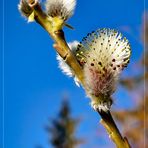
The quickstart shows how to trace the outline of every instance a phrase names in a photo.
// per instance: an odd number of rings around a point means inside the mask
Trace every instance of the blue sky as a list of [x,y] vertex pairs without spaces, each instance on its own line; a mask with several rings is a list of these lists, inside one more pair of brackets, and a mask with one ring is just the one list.
[[[77,131],[77,136],[83,137],[88,139],[88,142],[85,146],[85,148],[95,148],[99,143],[100,137],[95,136],[99,134],[98,125],[99,119],[97,114],[93,111],[89,105],[89,99],[87,98],[83,89],[76,86],[71,78],[66,77],[59,69],[56,59],[56,53],[52,46],[53,42],[47,33],[36,23],[28,23],[21,16],[17,8],[18,0],[8,1],[9,0],[4,0],[5,6],[4,25],[5,23],[4,36],[4,104],[4,134],[5,132],[4,141],[4,148],[32,148],[39,144],[47,148],[48,138],[47,134],[44,129],[44,127],[48,122],[48,118],[54,118],[57,114],[61,104],[62,98],[65,95],[69,96],[70,104],[72,108],[72,113],[74,117],[82,117],[83,119]],[[74,30],[64,29],[67,41],[71,41],[76,40],[80,41],[86,34],[96,29],[105,27],[114,28],[122,32],[130,41],[132,48],[132,53],[131,62],[128,68],[124,72],[123,76],[136,73],[136,70],[132,68],[136,60],[141,56],[143,48],[142,43],[140,40],[140,35],[142,22],[142,18],[144,11],[144,3],[140,0],[135,1],[133,0],[111,0],[113,1],[105,0],[104,1],[98,0],[91,0],[91,4],[89,0],[78,0],[74,16],[68,22],[76,29]],[[133,107],[129,100],[129,96],[125,93],[125,89],[119,87],[115,95],[116,100],[114,108],[126,108]],[[106,147],[104,142],[102,142],[102,148]],[[107,142],[113,147],[112,143],[108,140]],[[2,24],[1,22],[0,27],[2,30]],[[106,134],[106,139],[108,138]]]

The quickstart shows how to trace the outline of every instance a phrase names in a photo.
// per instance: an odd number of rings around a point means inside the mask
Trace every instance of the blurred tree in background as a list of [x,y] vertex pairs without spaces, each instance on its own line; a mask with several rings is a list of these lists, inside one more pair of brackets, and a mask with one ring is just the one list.
[[[51,121],[51,119],[48,127],[47,125],[46,129],[49,135],[49,141],[53,146],[55,148],[74,148],[78,145],[82,143],[82,140],[80,140],[75,137],[75,133],[76,127],[79,122],[79,119],[74,119],[71,117],[71,113],[68,101],[66,100],[64,100],[62,104],[61,110],[60,111],[58,117],[54,119]],[[50,127],[51,123],[52,121],[52,127],[51,125]]]
[[[122,125],[124,134],[125,135],[127,136],[133,148],[144,148],[148,147],[148,109],[146,106],[148,103],[148,21],[146,13],[145,14],[145,15],[142,27],[142,35],[141,35],[145,49],[142,57],[141,57],[136,65],[140,65],[138,66],[137,67],[137,71],[143,71],[138,75],[134,76],[130,76],[125,79],[121,80],[121,82],[120,82],[122,86],[126,87],[129,93],[132,92],[134,93],[136,97],[131,98],[136,106],[132,109],[126,110],[127,111],[119,110],[115,112],[114,113],[115,116],[121,125]],[[145,26],[144,28],[144,24],[145,22]],[[138,99],[137,97],[138,95]]]

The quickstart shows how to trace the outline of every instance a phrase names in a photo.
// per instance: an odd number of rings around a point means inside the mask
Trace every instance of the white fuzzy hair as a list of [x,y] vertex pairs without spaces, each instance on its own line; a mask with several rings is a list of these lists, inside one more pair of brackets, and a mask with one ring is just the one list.
[[[69,64],[68,66],[63,59],[63,57],[62,59],[60,55],[57,55],[57,59],[59,63],[59,67],[62,71],[64,73],[68,76],[70,77],[74,77],[74,80],[77,86],[79,86],[79,82],[77,78],[74,74],[73,70],[72,70],[70,66],[69,68]],[[80,43],[78,41],[75,41],[68,43],[69,47],[74,55],[75,55],[76,49],[77,51],[77,45]]]

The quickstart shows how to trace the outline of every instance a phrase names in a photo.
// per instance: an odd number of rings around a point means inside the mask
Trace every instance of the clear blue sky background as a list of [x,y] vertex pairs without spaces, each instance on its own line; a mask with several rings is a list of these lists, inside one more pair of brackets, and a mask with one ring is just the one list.
[[[96,146],[101,144],[103,148],[107,147],[105,142],[101,137],[98,129],[99,119],[97,114],[89,107],[89,99],[87,99],[85,93],[82,88],[78,88],[71,79],[62,74],[58,67],[56,59],[56,54],[52,46],[52,41],[49,36],[38,24],[34,23],[28,24],[20,15],[17,8],[18,0],[5,0],[4,23],[4,82],[4,134],[5,132],[4,141],[4,148],[33,148],[39,144],[47,148],[48,138],[47,134],[44,129],[44,126],[47,125],[49,119],[54,118],[57,114],[61,104],[62,98],[66,93],[69,96],[70,104],[72,108],[72,113],[74,117],[82,117],[82,121],[77,131],[77,136],[80,137],[87,138],[88,143],[81,147],[90,148],[95,148]],[[132,47],[132,53],[131,62],[128,68],[124,72],[124,76],[131,74],[136,73],[136,69],[132,68],[136,60],[141,56],[143,49],[140,39],[140,35],[142,22],[142,18],[144,11],[144,3],[140,0],[102,0],[78,0],[75,15],[68,22],[76,29],[74,31],[64,28],[67,40],[68,41],[78,40],[79,41],[88,33],[99,28],[106,27],[118,29],[129,39]],[[123,88],[119,87],[115,95],[116,100],[113,108],[126,108],[133,107],[133,104],[130,104],[129,97]],[[107,143],[112,147],[112,143],[108,140]],[[2,30],[2,24],[1,22],[0,27]],[[2,147],[2,142],[1,140],[0,147]],[[0,13],[1,19],[2,17],[2,13]],[[106,134],[106,140],[108,138]],[[2,6],[2,0],[1,3],[1,8]]]

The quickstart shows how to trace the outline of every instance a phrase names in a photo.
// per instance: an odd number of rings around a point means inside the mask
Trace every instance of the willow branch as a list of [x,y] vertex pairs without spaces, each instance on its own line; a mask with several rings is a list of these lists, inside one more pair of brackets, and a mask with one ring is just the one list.
[[77,61],[73,54],[69,48],[65,39],[64,33],[63,30],[56,30],[56,29],[52,27],[52,24],[48,18],[48,17],[42,10],[39,4],[33,0],[31,0],[30,5],[34,11],[35,15],[35,18],[36,22],[40,24],[50,35],[55,42],[56,44],[54,46],[59,54],[65,61],[73,70],[75,74],[83,86],[84,84],[83,75],[81,66],[80,65]]
[[[53,28],[52,23],[49,19],[47,15],[43,12],[38,2],[34,0],[29,0],[29,4],[32,9],[33,9],[35,16],[35,21],[41,25],[50,35],[51,37],[55,42],[54,47],[59,54],[64,60],[73,70],[75,74],[85,89],[87,91],[85,87],[83,71],[82,72],[82,68],[80,65],[77,61],[75,57],[68,46],[64,36],[64,33],[62,29]],[[126,138],[123,138],[120,133],[109,111],[108,113],[107,113],[103,111],[98,111],[98,112],[102,118],[101,122],[106,129],[109,134],[109,135],[114,142],[118,148],[130,148],[130,147]]]
[[110,111],[106,112],[105,113],[102,109],[101,111],[97,110],[97,111],[101,117],[102,118],[100,122],[106,129],[109,135],[109,136],[115,144],[117,148],[131,148],[128,141],[126,137],[123,138],[113,119],[111,114]]

